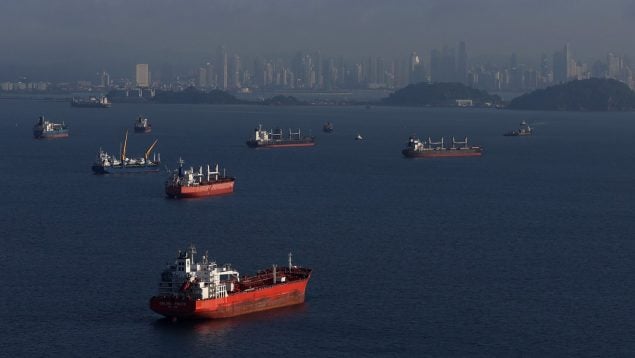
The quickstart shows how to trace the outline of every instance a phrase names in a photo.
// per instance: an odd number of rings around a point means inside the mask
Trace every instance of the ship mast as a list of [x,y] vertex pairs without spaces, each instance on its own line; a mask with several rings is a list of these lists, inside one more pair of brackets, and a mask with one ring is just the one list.
[[127,143],[128,135],[128,130],[126,130],[125,135],[124,141],[121,154],[121,160],[122,164],[125,160],[126,156]]
[[154,148],[158,141],[158,139],[156,139],[148,148],[145,153],[144,158],[147,162],[149,156],[151,152]]

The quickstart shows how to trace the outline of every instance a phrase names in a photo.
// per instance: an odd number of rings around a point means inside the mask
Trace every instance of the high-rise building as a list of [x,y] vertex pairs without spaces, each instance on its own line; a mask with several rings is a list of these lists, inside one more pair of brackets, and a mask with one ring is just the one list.
[[418,69],[421,64],[421,60],[417,53],[413,51],[410,56],[408,72],[408,83],[412,84],[415,83],[420,82],[420,79],[415,75],[418,73]]
[[562,51],[554,53],[553,58],[553,79],[555,83],[563,83],[574,77],[576,72],[575,65],[575,61],[572,59],[569,44],[567,43],[564,47]]
[[218,59],[217,63],[218,69],[218,82],[216,86],[225,91],[228,87],[228,81],[229,83],[228,74],[228,57],[227,52],[224,46],[220,46],[218,52]]
[[431,82],[443,82],[442,64],[441,53],[436,49],[432,49],[430,56],[430,78]]
[[232,72],[231,81],[231,87],[235,88],[236,89],[241,88],[240,71],[241,73],[241,64],[239,55],[235,54],[233,57],[232,65],[232,69],[231,74]]
[[110,86],[110,76],[106,71],[102,71],[100,74],[100,86],[104,88],[109,88]]
[[197,84],[199,88],[204,88],[208,87],[207,76],[207,72],[206,68],[202,67],[201,66],[198,70],[198,73]]
[[617,56],[611,52],[610,51],[607,55],[607,59],[608,75],[609,78],[618,78],[619,75],[621,71],[621,57]]
[[150,73],[148,64],[137,64],[136,67],[136,86],[142,88],[146,88],[150,87]]
[[465,84],[467,84],[468,64],[468,57],[467,53],[466,44],[464,41],[460,41],[457,62],[457,69],[456,73],[458,82]]

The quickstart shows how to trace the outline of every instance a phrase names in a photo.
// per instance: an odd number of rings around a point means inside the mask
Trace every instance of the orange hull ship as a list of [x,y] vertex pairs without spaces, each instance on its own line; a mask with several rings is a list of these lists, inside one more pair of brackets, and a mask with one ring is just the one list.
[[203,174],[203,168],[199,166],[199,171],[195,172],[193,168],[185,171],[182,166],[183,161],[179,159],[179,167],[166,182],[165,187],[166,196],[174,198],[191,198],[204,197],[228,194],[232,193],[234,189],[235,178],[227,177],[224,173],[221,177],[217,164],[214,172],[211,172],[208,165],[206,174]]
[[272,267],[253,276],[240,277],[238,272],[227,265],[219,267],[204,255],[200,262],[193,261],[196,251],[193,246],[185,253],[179,252],[176,262],[165,270],[161,275],[162,279],[159,286],[159,294],[150,299],[150,307],[153,311],[169,318],[199,318],[212,319],[225,318],[303,303],[305,299],[306,287],[311,275],[311,269],[292,266],[290,253],[288,267]]

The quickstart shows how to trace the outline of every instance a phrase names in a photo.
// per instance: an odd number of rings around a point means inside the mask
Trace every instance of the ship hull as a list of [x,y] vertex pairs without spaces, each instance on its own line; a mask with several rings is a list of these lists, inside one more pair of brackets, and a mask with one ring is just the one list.
[[110,108],[112,105],[109,103],[105,104],[99,103],[93,103],[75,102],[71,102],[71,106],[73,107],[80,108]]
[[152,127],[142,128],[135,127],[134,130],[135,133],[149,133],[153,130],[150,128]]
[[221,181],[203,185],[191,186],[185,186],[170,184],[166,185],[165,190],[167,196],[174,198],[196,198],[214,196],[223,195],[233,193],[235,180],[231,179],[232,180]]
[[69,136],[68,130],[63,132],[47,133],[38,132],[34,132],[34,138],[37,139],[48,139],[65,138]]
[[316,143],[313,141],[293,141],[287,142],[283,141],[277,142],[270,142],[262,143],[254,141],[246,141],[247,145],[252,148],[276,148],[299,147],[308,147],[315,146]]
[[403,155],[409,158],[435,158],[458,157],[477,157],[482,155],[481,149],[455,150],[438,150],[420,151],[416,151],[405,149],[401,151]]
[[154,165],[146,166],[135,166],[131,165],[123,166],[109,166],[93,165],[92,169],[95,174],[123,174],[146,173],[154,173],[160,171],[159,164]]
[[254,290],[231,294],[223,298],[197,300],[155,296],[150,299],[150,308],[155,312],[169,318],[210,319],[228,318],[251,313],[300,304],[305,301],[305,293],[309,278],[286,283],[281,283]]

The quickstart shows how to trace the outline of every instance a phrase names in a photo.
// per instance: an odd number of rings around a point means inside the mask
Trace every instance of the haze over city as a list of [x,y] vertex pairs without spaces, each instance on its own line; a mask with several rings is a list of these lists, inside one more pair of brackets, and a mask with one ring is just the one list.
[[629,55],[634,53],[630,39],[635,29],[635,2],[628,0],[582,1],[548,0],[480,0],[405,0],[390,2],[377,0],[345,1],[324,0],[309,2],[286,0],[261,1],[247,0],[128,1],[120,0],[61,0],[53,2],[37,0],[4,0],[0,6],[0,20],[3,34],[0,44],[4,50],[0,62],[4,69],[0,74],[5,77],[21,71],[49,77],[94,74],[97,69],[108,68],[115,74],[131,75],[134,63],[167,64],[178,66],[192,66],[211,58],[220,44],[243,56],[290,56],[300,50],[319,50],[326,56],[343,56],[355,59],[364,56],[404,57],[414,50],[426,57],[432,49],[467,41],[472,60],[506,60],[512,52],[517,53],[521,61],[538,63],[540,53],[551,53],[570,42],[578,59],[604,58],[608,51]]

